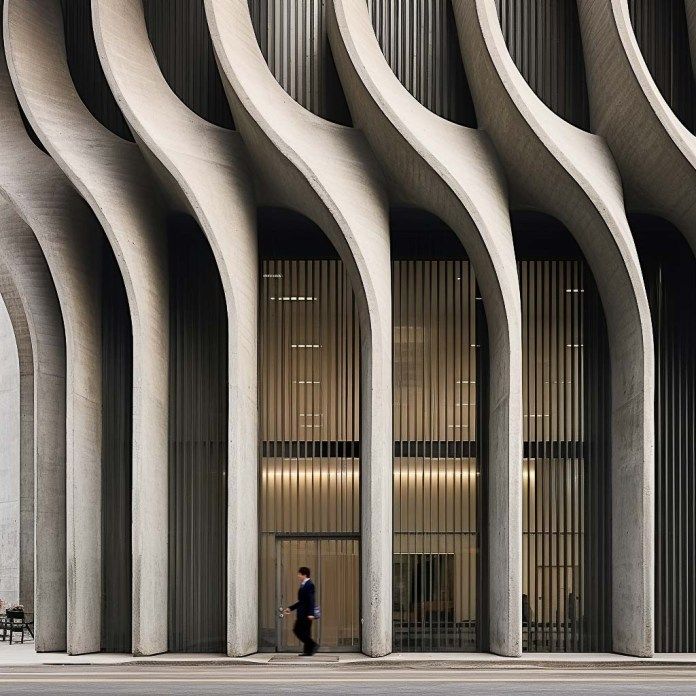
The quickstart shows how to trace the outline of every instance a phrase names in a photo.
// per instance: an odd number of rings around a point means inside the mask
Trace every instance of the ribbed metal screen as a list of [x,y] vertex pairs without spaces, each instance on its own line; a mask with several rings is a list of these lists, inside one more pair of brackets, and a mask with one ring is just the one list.
[[474,651],[480,646],[478,586],[480,569],[482,514],[481,460],[478,446],[481,345],[476,284],[472,268],[467,260],[402,260],[393,263],[394,419],[394,651]]
[[280,2],[276,0],[248,0],[255,31],[263,54],[275,78],[290,96],[307,109],[318,115],[339,123],[350,125],[350,115],[337,73],[327,35],[325,16],[325,0],[296,0]]
[[91,13],[91,0],[61,0],[63,13],[67,59],[71,75],[77,91],[84,104],[99,122],[114,133],[125,139],[132,141],[133,137],[109,87],[103,72],[95,44]]
[[656,521],[655,538],[655,647],[658,652],[696,652],[696,577],[693,571],[696,558],[696,512],[693,503],[696,480],[696,326],[693,318],[696,301],[696,261],[688,245],[678,232],[662,221],[635,217],[630,221],[635,231],[651,310],[655,345],[656,400],[655,405],[655,506]]
[[[475,127],[476,123],[474,109],[464,71],[450,0],[367,0],[379,42],[390,65],[405,87],[425,106],[447,119]],[[276,0],[248,0],[255,29],[263,53],[276,79],[292,97],[310,111],[334,121],[350,124],[350,117],[330,49],[325,22],[325,0],[299,0],[284,2]]]
[[226,643],[227,437],[228,392],[227,359],[227,315],[222,286],[212,253],[200,230],[189,218],[173,221],[170,231],[170,353],[169,474],[169,650],[177,652],[224,652]]
[[692,69],[684,0],[628,0],[629,9],[635,35],[646,63],[655,82],[662,95],[676,115],[691,132],[696,134],[696,85]]
[[609,651],[611,634],[610,617],[610,443],[609,430],[610,386],[607,337],[601,306],[590,272],[582,260],[531,260],[519,262],[523,319],[523,375],[524,449],[523,472],[523,648],[529,651]]
[[472,127],[476,127],[476,116],[462,61],[455,21],[450,0],[367,0],[376,34],[383,52],[393,71],[402,83],[424,106],[446,119]]
[[576,0],[495,0],[502,29],[510,54],[522,75],[540,99],[557,114],[571,123],[585,130],[589,130],[589,111],[582,46]]
[[133,369],[132,334],[129,307],[121,275],[110,247],[105,241],[102,266],[102,526],[102,570],[101,649],[110,652],[131,652],[131,625],[132,545],[131,541],[132,437],[132,381]]
[[143,0],[143,4],[149,37],[162,72],[172,90],[189,108],[206,120],[226,128],[235,128],[216,64],[205,13],[203,0]]
[[360,428],[360,334],[354,296],[342,262],[333,260],[266,260],[262,262],[260,328],[261,469],[260,474],[260,647],[297,650],[297,642],[289,634],[292,618],[280,623],[277,608],[295,600],[297,566],[306,565],[313,570],[323,617],[315,630],[324,650],[359,650],[359,638]]
[[[191,109],[205,119],[223,127],[235,128],[215,61],[205,13],[203,0],[143,0],[144,13],[151,42],[160,67],[168,83],[177,96]],[[67,56],[71,74],[79,95],[92,114],[111,131],[123,138],[133,140],[131,133],[106,81],[96,49],[92,24],[90,0],[62,0]]]

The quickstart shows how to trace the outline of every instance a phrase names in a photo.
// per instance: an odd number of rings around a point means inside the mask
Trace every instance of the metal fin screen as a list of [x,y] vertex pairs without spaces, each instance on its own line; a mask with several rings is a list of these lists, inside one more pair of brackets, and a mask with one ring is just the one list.
[[476,282],[470,264],[465,260],[402,260],[393,262],[393,282],[394,464],[394,623],[393,646],[396,651],[460,651],[477,649],[478,583],[480,549],[481,509],[480,462],[477,449],[480,343],[477,322]]
[[519,71],[540,99],[560,117],[585,130],[589,130],[589,109],[580,28],[576,0],[495,0],[502,31],[509,51]]
[[212,253],[200,230],[191,220],[182,219],[170,229],[170,323],[169,508],[169,650],[173,652],[225,652],[226,641],[227,451],[228,380],[227,375],[227,313],[222,286]]
[[110,652],[131,652],[132,516],[132,386],[133,364],[131,320],[124,284],[111,248],[105,241],[102,259],[102,530],[102,568],[101,649]]
[[628,7],[635,36],[652,77],[665,100],[684,126],[696,134],[696,82],[691,64],[688,29],[685,7],[685,0],[628,0]]
[[694,572],[696,528],[696,509],[693,502],[696,479],[696,326],[694,320],[694,306],[696,302],[696,259],[681,234],[658,220],[631,220],[632,228],[642,228],[643,235],[638,236],[638,248],[651,310],[655,348],[655,646],[656,652],[694,652],[696,648],[696,576]]
[[602,309],[591,275],[583,261],[522,261],[519,265],[522,299],[524,450],[523,473],[523,649],[530,651],[601,651],[610,649],[610,444],[608,420],[610,402],[608,349]]
[[476,116],[462,60],[451,0],[367,0],[374,29],[383,53],[394,73],[410,93],[430,110],[449,120],[476,128]]
[[[323,616],[319,626],[319,641],[325,649],[359,650],[359,556],[357,547],[360,529],[360,334],[354,296],[342,263],[337,260],[266,260],[262,264],[260,319],[260,425],[261,453],[260,480],[260,647],[267,649],[292,649],[294,644],[286,645],[276,619],[279,603],[277,574],[282,573],[280,588],[285,587],[288,573],[294,586],[297,568],[291,564],[309,565],[313,557],[322,567],[322,577],[316,583]],[[338,544],[351,560],[349,582],[345,573],[335,572],[337,563],[346,563],[346,557],[331,549],[331,543],[315,544],[317,538],[346,540]],[[294,551],[284,564],[279,540],[295,538]],[[305,549],[306,562],[302,561],[300,549]]]

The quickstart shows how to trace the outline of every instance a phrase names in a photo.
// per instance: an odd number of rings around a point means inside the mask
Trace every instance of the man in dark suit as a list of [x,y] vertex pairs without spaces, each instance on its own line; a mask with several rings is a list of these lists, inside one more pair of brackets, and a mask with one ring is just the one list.
[[298,579],[300,583],[297,602],[285,609],[283,613],[288,614],[292,611],[297,611],[297,616],[293,631],[299,640],[303,643],[304,649],[301,655],[306,656],[310,656],[317,652],[319,645],[311,638],[312,624],[315,618],[314,614],[315,610],[315,587],[310,577],[311,573],[309,567],[300,567],[298,571]]

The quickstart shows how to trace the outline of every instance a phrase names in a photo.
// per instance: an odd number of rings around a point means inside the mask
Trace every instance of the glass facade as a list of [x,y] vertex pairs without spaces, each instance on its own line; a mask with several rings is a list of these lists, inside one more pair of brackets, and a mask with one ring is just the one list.
[[577,260],[529,260],[519,262],[522,299],[523,401],[524,424],[523,501],[523,649],[530,651],[610,651],[610,448],[609,427],[610,383],[606,332],[599,297],[585,262]]
[[298,643],[291,633],[293,618],[281,619],[278,609],[293,602],[297,592],[296,568],[307,565],[312,571],[323,616],[315,629],[315,638],[325,651],[360,650],[359,602],[360,468],[360,335],[354,296],[342,263],[334,259],[314,260],[263,260],[262,265],[260,316],[260,411],[261,451],[260,476],[260,649],[297,650]]
[[[486,321],[473,269],[456,237],[438,221],[412,212],[404,219],[395,217],[392,247],[393,333],[393,650],[403,652],[487,650],[487,409],[488,355]],[[359,328],[354,298],[341,261],[334,259],[263,260],[261,272],[261,315],[260,628],[262,649],[295,650],[291,621],[281,619],[278,609],[295,599],[297,566],[308,565],[314,570],[323,617],[317,628],[324,650],[359,649],[360,519],[359,460]],[[568,233],[555,222],[533,218],[543,236],[518,248],[522,302],[524,447],[523,478],[523,644],[528,651],[597,651],[610,649],[611,624],[610,515],[610,374],[606,329],[599,296],[586,263]]]
[[393,301],[394,439],[394,546],[393,643],[395,651],[460,651],[477,649],[477,637],[480,507],[480,461],[477,453],[479,335],[477,319],[476,285],[470,262],[460,259],[441,260],[400,260],[393,263]]

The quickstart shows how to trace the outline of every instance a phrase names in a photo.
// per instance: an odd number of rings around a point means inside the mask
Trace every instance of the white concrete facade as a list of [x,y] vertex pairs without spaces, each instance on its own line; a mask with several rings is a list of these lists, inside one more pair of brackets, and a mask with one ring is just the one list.
[[[0,88],[0,225],[0,293],[23,307],[13,323],[0,306],[0,438],[5,445],[0,466],[0,598],[21,598],[21,550],[35,533],[33,595],[37,620],[36,650],[100,651],[101,553],[101,425],[99,247],[103,235],[114,251],[125,284],[133,330],[133,502],[132,653],[149,656],[168,651],[168,530],[169,306],[166,215],[184,211],[197,222],[213,252],[227,304],[228,358],[226,652],[234,657],[258,651],[258,540],[259,418],[257,209],[266,205],[300,212],[325,232],[346,267],[356,297],[361,333],[361,608],[361,650],[371,658],[392,652],[393,558],[392,316],[390,207],[407,206],[431,212],[454,231],[477,273],[490,337],[488,551],[490,651],[506,657],[522,656],[522,508],[523,414],[522,312],[510,210],[535,210],[560,220],[578,244],[596,281],[607,324],[611,367],[611,542],[612,650],[644,658],[654,655],[655,358],[648,296],[627,212],[648,211],[674,223],[696,251],[696,137],[678,120],[653,82],[632,30],[626,0],[578,0],[592,132],[571,125],[542,102],[517,68],[505,43],[494,0],[451,0],[460,50],[479,127],[457,125],[428,110],[398,80],[379,46],[365,0],[327,0],[324,27],[353,126],[334,124],[292,99],[274,77],[259,47],[247,0],[204,0],[209,36],[236,130],[223,129],[199,116],[173,92],[152,47],[141,0],[90,0],[98,64],[136,142],[127,142],[105,128],[82,102],[69,67],[60,0],[5,0]],[[21,316],[28,326],[33,382],[20,408]],[[40,289],[16,269],[32,269],[38,253],[46,260]],[[20,445],[20,414],[33,424],[31,453]],[[47,153],[39,152],[21,122],[14,97]],[[29,479],[20,484],[20,459],[35,492],[22,508]],[[47,538],[52,525],[60,529],[57,547]],[[693,38],[696,4],[688,0]]]
[[20,366],[18,350],[11,319],[4,298],[0,303],[0,400],[1,418],[0,434],[3,444],[3,452],[0,461],[0,535],[0,597],[7,606],[20,602],[20,402]]
[[[99,124],[84,106],[73,85],[66,58],[61,6],[60,2],[4,3],[5,47],[9,70],[20,102],[36,133],[75,187],[89,203],[112,246],[122,274],[130,306],[134,340],[133,413],[134,506],[133,650],[143,655],[166,650],[166,624],[167,538],[156,531],[166,528],[167,420],[167,345],[168,305],[163,213],[155,185],[137,147],[113,135]],[[75,502],[68,506],[68,625],[69,651],[73,653],[98,651],[100,642],[101,548],[100,542],[101,508],[101,473],[97,466],[74,471]],[[38,64],[31,46],[39,32],[45,50]]]

